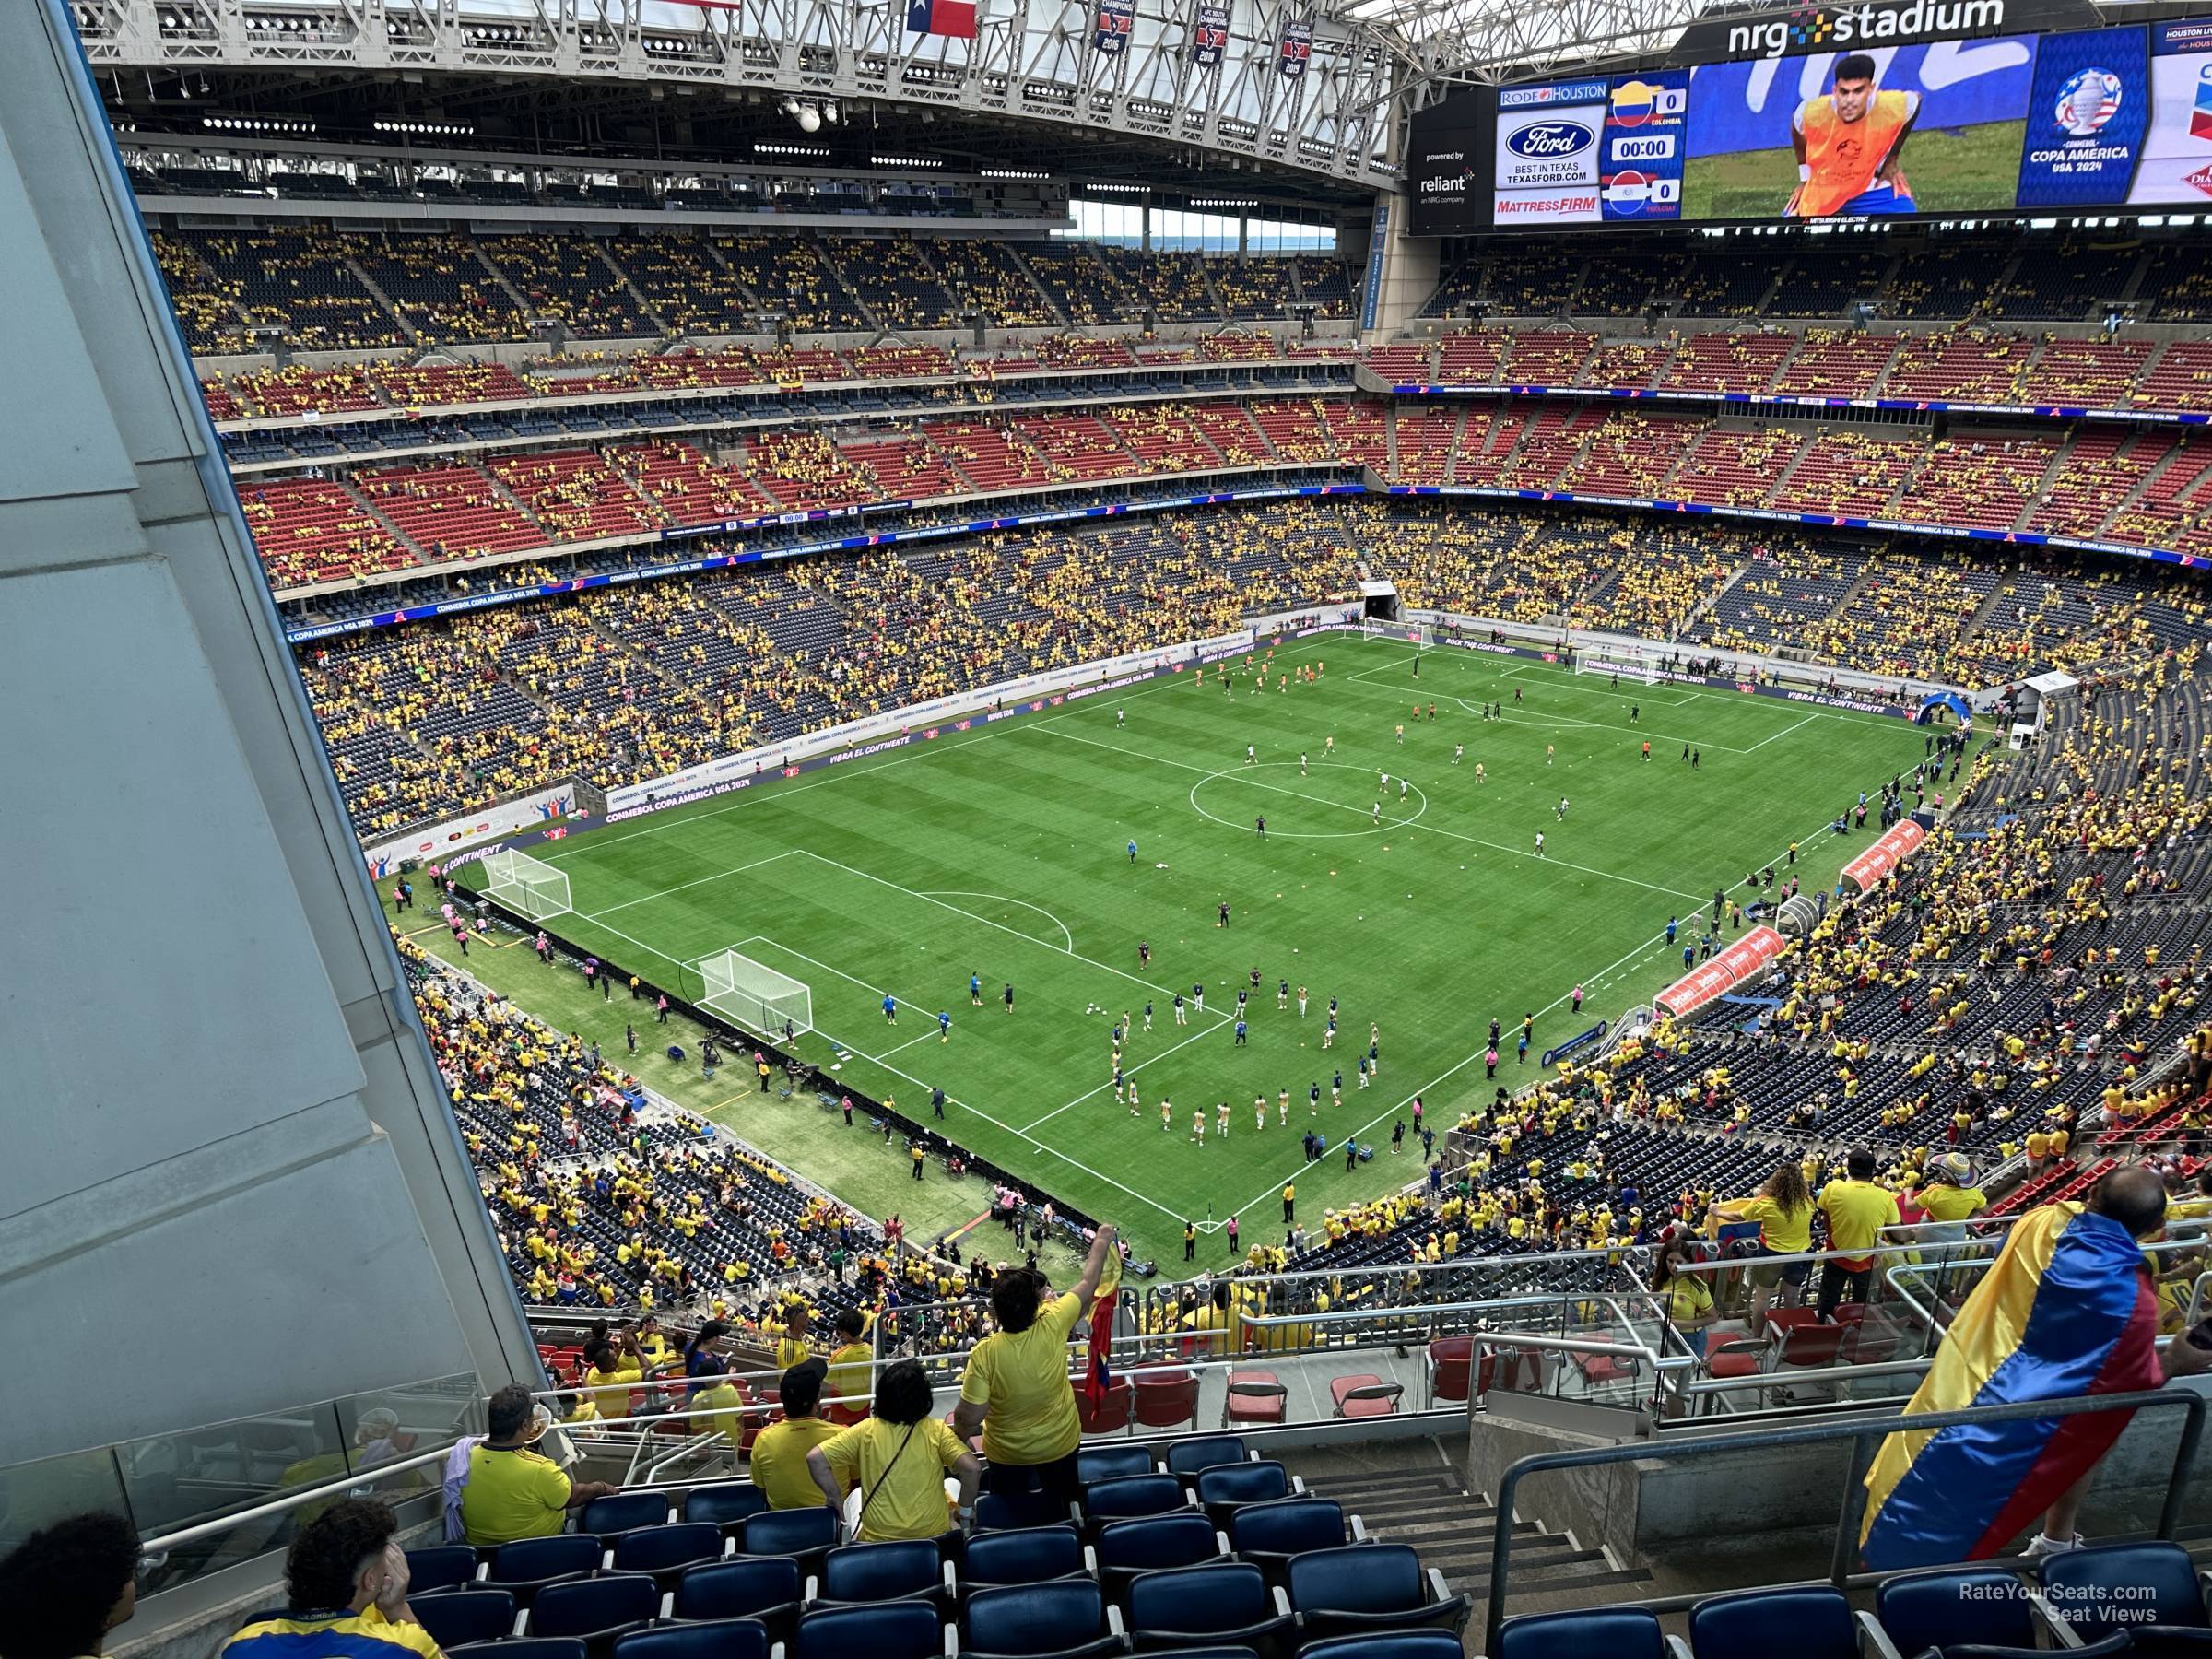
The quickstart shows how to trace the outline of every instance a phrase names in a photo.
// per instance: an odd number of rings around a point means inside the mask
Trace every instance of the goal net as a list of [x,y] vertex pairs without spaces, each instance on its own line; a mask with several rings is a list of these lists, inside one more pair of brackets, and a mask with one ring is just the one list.
[[1655,664],[1628,653],[1606,653],[1593,652],[1577,655],[1572,672],[1579,676],[1616,677],[1646,684],[1657,683],[1659,673]]
[[729,948],[693,964],[704,990],[699,1003],[745,1030],[765,1036],[781,1035],[788,1025],[794,1035],[812,1031],[810,990],[806,984]]
[[571,912],[571,886],[567,875],[539,860],[513,851],[502,851],[487,855],[481,862],[488,882],[486,891],[494,900],[535,921],[544,921]]
[[1434,644],[1433,629],[1430,625],[1407,622],[1370,622],[1370,631],[1377,637],[1410,643],[1424,650]]

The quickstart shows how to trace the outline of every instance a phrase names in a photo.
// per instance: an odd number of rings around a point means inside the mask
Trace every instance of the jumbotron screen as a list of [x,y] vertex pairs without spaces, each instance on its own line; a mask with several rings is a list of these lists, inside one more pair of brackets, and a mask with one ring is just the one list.
[[1837,40],[1824,50],[1498,89],[1495,119],[1490,222],[1499,229],[1555,225],[1846,219],[1881,216],[1973,216],[2117,207],[2212,208],[2212,18],[2038,34],[1998,34],[1896,44]]

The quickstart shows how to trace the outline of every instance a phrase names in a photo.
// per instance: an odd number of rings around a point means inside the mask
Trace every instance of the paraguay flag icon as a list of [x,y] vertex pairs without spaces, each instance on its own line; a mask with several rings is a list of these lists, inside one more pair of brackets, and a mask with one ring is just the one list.
[[2212,140],[2212,65],[2208,65],[2199,71],[2191,114],[2189,130],[2191,137],[2201,140]]

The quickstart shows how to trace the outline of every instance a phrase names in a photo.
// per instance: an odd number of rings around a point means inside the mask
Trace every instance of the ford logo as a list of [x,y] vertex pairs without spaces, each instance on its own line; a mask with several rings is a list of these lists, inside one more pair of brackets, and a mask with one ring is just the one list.
[[1512,133],[1507,140],[1507,148],[1515,157],[1525,159],[1553,159],[1571,157],[1590,148],[1595,142],[1595,133],[1589,127],[1576,123],[1554,121],[1530,124]]

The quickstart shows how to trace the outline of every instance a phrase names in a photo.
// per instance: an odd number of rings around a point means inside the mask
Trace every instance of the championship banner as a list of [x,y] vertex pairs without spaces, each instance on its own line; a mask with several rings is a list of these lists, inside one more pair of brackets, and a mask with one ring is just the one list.
[[2039,43],[2028,111],[2017,201],[2021,207],[2088,205],[2119,201],[2129,189],[2148,133],[2152,106],[2146,30],[2136,25],[2047,38]]
[[1294,80],[1304,76],[1311,59],[1313,37],[1313,24],[1310,18],[1286,21],[1278,48],[1278,67],[1283,78]]
[[1132,32],[1135,7],[1135,0],[1097,0],[1093,42],[1097,52],[1108,55],[1120,55],[1125,52]]
[[1204,3],[1197,6],[1191,39],[1190,50],[1192,62],[1199,67],[1213,67],[1224,63],[1229,36],[1230,10],[1226,4]]
[[1846,865],[1841,873],[1840,881],[1863,893],[1888,877],[1925,841],[1926,832],[1920,824],[1909,818],[1900,821]]
[[1762,924],[1659,994],[1653,1003],[1660,1012],[1671,1018],[1682,1018],[1707,1005],[1738,986],[1760,977],[1785,948],[1785,940],[1775,929]]

